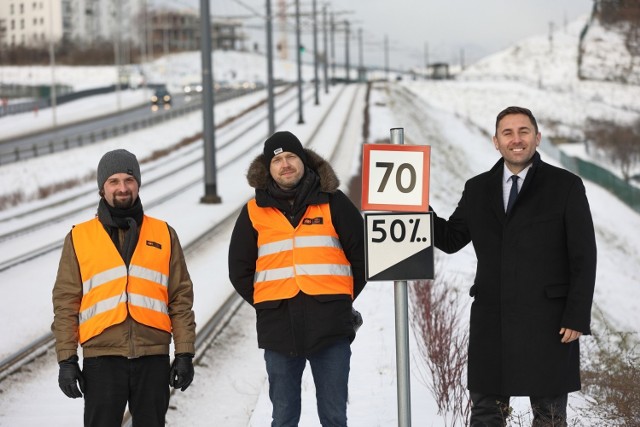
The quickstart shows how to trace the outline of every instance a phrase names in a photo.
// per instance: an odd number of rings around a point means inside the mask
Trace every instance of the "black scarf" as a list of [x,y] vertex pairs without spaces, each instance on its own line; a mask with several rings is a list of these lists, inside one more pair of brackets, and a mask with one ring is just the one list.
[[[139,229],[142,223],[144,214],[140,198],[138,197],[132,206],[127,209],[121,209],[110,206],[102,197],[98,207],[98,218],[103,225],[127,266],[129,266],[130,261],[138,241],[139,233]],[[120,247],[119,234],[120,229],[126,230],[123,244]]]

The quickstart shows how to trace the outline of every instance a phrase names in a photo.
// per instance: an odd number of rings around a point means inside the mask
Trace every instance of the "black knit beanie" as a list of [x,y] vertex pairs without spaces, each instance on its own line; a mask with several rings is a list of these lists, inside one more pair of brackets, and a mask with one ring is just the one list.
[[272,158],[283,152],[291,152],[295,154],[306,164],[307,159],[305,151],[299,139],[295,135],[288,131],[281,131],[273,134],[265,141],[263,151],[265,166],[269,169]]
[[132,176],[136,179],[138,186],[141,186],[141,174],[139,164],[135,155],[124,149],[118,149],[105,153],[99,162],[97,170],[97,183],[100,190],[102,189],[105,181],[114,174],[119,173],[125,173]]

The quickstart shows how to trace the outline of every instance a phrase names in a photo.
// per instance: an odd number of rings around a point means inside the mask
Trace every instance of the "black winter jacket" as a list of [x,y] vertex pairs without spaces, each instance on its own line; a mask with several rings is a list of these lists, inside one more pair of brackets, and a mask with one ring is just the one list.
[[[264,302],[253,305],[253,283],[258,250],[257,246],[258,236],[249,217],[246,204],[239,214],[232,234],[229,251],[229,273],[231,282],[238,293],[256,309],[258,342],[259,347],[294,356],[306,356],[344,338],[353,340],[355,336],[352,320],[352,301],[349,295],[329,295],[311,296],[301,292],[291,299]],[[310,191],[306,199],[301,202],[304,208],[295,205],[290,212],[283,212],[293,226],[297,226],[307,206],[311,205],[329,203],[333,223],[347,258],[351,264],[354,281],[354,298],[356,298],[365,286],[364,256],[364,227],[362,217],[359,211],[343,192],[338,189],[339,181],[330,164],[312,150],[305,149],[307,160],[305,167],[313,169],[320,178],[319,184]],[[249,185],[256,189],[256,202],[261,207],[278,207],[282,213],[281,205],[267,192],[267,185],[271,178],[260,154],[251,164],[247,174]],[[290,214],[298,211],[297,215]]]

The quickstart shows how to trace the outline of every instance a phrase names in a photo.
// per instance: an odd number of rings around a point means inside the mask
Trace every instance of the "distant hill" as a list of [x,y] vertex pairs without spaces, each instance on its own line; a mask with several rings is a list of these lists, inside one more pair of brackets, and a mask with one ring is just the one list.
[[535,36],[522,40],[506,49],[484,58],[468,67],[456,77],[460,79],[480,80],[493,80],[497,79],[527,82],[540,88],[555,88],[563,90],[573,86],[580,81],[597,81],[629,84],[640,86],[640,0],[602,0],[596,2],[592,13],[579,18],[565,27],[557,27],[553,33]]
[[611,81],[636,85],[640,85],[640,2],[636,0],[600,0],[595,2],[591,18],[581,33],[578,60],[578,75],[580,79],[589,80]]

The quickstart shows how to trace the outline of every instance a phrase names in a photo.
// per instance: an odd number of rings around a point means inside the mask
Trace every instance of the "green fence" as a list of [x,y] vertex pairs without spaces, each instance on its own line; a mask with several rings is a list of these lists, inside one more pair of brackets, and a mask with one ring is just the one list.
[[561,163],[563,167],[579,175],[584,178],[601,186],[609,191],[634,210],[640,213],[640,188],[629,184],[608,170],[599,166],[579,158],[567,155],[543,137],[541,145],[543,151]]

